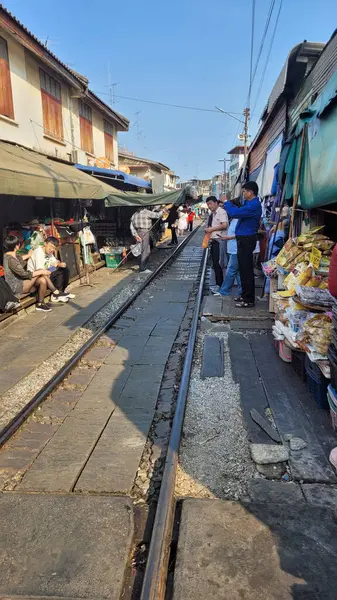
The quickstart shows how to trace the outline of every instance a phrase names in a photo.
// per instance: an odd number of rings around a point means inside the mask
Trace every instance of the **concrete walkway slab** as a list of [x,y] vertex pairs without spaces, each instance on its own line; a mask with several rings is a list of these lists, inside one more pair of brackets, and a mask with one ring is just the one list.
[[268,310],[268,304],[263,301],[257,301],[255,307],[243,309],[235,307],[235,302],[233,297],[207,296],[205,299],[202,313],[210,319],[216,321],[228,321],[237,320],[240,322],[246,320],[250,322],[257,320],[258,325],[257,329],[261,327],[261,321],[266,320],[266,323],[272,320],[271,315]]
[[0,597],[34,597],[81,598],[119,600],[122,590],[125,566],[129,555],[133,532],[132,506],[128,499],[115,497],[93,496],[62,496],[2,494],[0,498],[0,521],[1,525],[0,544],[1,567],[0,574]]
[[245,506],[239,503],[216,500],[188,500],[183,502],[174,585],[173,600],[284,600],[316,599],[336,600],[337,572],[335,565],[335,558],[337,550],[337,527],[329,510],[310,506],[304,503],[291,507],[249,503]]
[[20,489],[27,490],[55,492],[60,491],[71,491],[79,476],[109,418],[113,412],[131,371],[130,367],[104,365],[98,372],[78,402],[75,408],[68,416],[44,450],[38,457],[19,485]]
[[[15,391],[8,408],[4,402],[10,394],[12,388],[28,375],[44,361],[48,359],[56,352],[82,327],[86,330],[86,323],[95,313],[116,296],[129,284],[136,278],[132,271],[124,269],[111,274],[108,269],[102,268],[93,275],[94,288],[76,287],[73,291],[76,295],[75,299],[66,304],[54,304],[51,312],[43,314],[33,311],[23,317],[18,316],[17,322],[12,323],[1,332],[0,355],[0,427],[4,426],[21,410],[20,393]],[[10,414],[6,409],[11,407]]]
[[204,341],[203,353],[203,357],[201,369],[201,376],[203,379],[209,377],[223,377],[224,373],[224,349],[223,340],[222,340],[215,336],[205,336]]
[[[294,480],[312,483],[337,483],[336,477],[318,437],[315,431],[320,428],[315,423],[315,419],[309,418],[302,406],[301,395],[310,396],[306,387],[289,365],[280,360],[275,352],[269,335],[263,336],[256,334],[252,334],[249,339],[259,373],[262,380],[269,404],[279,432],[284,440],[286,435],[302,438],[306,443],[306,447],[298,451],[291,452],[289,462],[291,473]],[[315,404],[314,398],[310,403]]]

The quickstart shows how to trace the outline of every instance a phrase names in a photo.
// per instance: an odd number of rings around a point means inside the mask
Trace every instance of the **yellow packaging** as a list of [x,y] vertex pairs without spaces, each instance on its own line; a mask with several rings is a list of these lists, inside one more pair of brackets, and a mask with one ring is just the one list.
[[305,286],[306,283],[311,279],[313,274],[313,270],[312,267],[308,266],[296,279],[296,285]]
[[281,297],[282,298],[287,298],[291,297],[295,295],[295,290],[283,290],[285,291],[281,291],[277,292],[277,296]]
[[285,278],[284,283],[284,284],[288,291],[289,290],[294,291],[297,283],[295,275],[292,273],[291,273]]
[[321,278],[317,276],[314,276],[309,279],[304,285],[307,287],[320,287],[321,279]]

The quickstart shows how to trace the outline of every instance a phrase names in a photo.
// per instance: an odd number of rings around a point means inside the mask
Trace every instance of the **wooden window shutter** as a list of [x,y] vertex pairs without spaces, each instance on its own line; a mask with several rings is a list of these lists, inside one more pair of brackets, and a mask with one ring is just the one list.
[[8,117],[14,120],[14,111],[12,93],[10,73],[8,53],[8,49],[6,40],[0,37],[0,114]]
[[62,101],[61,88],[59,83],[47,73],[40,69],[40,81],[42,101],[43,119],[44,130],[45,134],[49,135],[63,141]]
[[82,101],[80,99],[79,104],[80,132],[81,142],[81,146],[82,150],[91,154],[94,154],[93,134],[92,125],[92,112],[91,107],[87,105]]
[[114,161],[113,140],[113,127],[111,123],[104,119],[104,127],[105,149],[105,157],[112,162]]

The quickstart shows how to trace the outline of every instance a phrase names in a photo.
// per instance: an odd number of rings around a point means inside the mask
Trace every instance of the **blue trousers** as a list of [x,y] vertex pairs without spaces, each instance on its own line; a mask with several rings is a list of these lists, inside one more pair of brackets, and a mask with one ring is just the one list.
[[228,254],[228,262],[227,266],[226,275],[222,285],[219,291],[221,295],[226,296],[231,295],[232,288],[236,279],[238,287],[237,292],[239,296],[242,292],[241,283],[239,271],[239,267],[237,254]]

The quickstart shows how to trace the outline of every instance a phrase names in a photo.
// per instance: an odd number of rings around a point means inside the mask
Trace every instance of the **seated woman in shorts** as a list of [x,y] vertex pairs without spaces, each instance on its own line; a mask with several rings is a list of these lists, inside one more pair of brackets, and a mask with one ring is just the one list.
[[45,269],[40,269],[32,273],[26,270],[22,258],[16,254],[20,248],[20,241],[18,237],[14,236],[8,236],[3,243],[7,251],[4,256],[4,263],[5,279],[15,296],[19,298],[23,295],[28,294],[37,290],[38,300],[35,310],[48,312],[52,309],[44,301],[45,293],[48,288],[56,297],[59,293],[53,284],[50,279],[50,272]]

